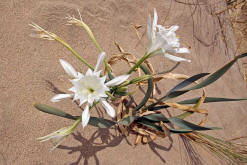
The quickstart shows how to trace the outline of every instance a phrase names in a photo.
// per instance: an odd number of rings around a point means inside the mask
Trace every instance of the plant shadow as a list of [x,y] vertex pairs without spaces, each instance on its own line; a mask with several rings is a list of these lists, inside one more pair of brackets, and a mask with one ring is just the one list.
[[[92,136],[88,139],[87,139],[81,135],[82,134],[78,132],[76,133],[72,133],[72,137],[73,136],[75,140],[79,141],[81,144],[77,146],[71,146],[73,147],[61,145],[56,148],[61,149],[68,150],[68,154],[72,154],[78,152],[80,153],[78,159],[74,162],[69,165],[76,165],[80,164],[81,160],[84,159],[84,165],[88,165],[88,160],[92,157],[94,158],[95,162],[96,165],[98,165],[101,163],[100,162],[97,156],[97,152],[101,151],[109,147],[114,147],[120,144],[121,142],[125,137],[121,135],[117,135],[117,136],[110,133],[109,129],[101,128],[100,128],[95,132],[94,132]],[[101,142],[95,142],[96,139],[101,139]]]
[[170,143],[167,147],[164,146],[156,143],[153,141],[152,141],[148,143],[149,147],[152,151],[152,152],[158,156],[161,161],[162,161],[165,165],[166,161],[161,155],[158,151],[157,149],[167,152],[170,151],[173,145],[173,140],[171,136],[168,136]]

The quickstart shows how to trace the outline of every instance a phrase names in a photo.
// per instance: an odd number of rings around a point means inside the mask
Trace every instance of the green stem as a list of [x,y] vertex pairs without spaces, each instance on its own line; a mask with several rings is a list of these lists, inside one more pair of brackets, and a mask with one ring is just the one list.
[[94,36],[91,30],[87,24],[86,24],[81,20],[76,20],[80,22],[79,23],[78,25],[83,27],[87,32],[95,45],[99,52],[102,52],[102,50]]
[[73,124],[71,127],[72,128],[67,131],[69,132],[73,132],[78,125],[82,120],[82,118],[80,116]]
[[106,93],[110,98],[114,100],[115,98],[110,92],[106,92]]
[[160,51],[161,49],[160,48],[148,54],[146,52],[145,54],[133,67],[129,70],[127,74],[130,74],[137,68],[147,59],[154,54]]
[[77,53],[70,45],[57,36],[58,37],[53,38],[55,39],[63,45],[69,50],[71,51],[73,55],[74,55],[87,66],[92,70],[94,70],[94,67],[91,65]]

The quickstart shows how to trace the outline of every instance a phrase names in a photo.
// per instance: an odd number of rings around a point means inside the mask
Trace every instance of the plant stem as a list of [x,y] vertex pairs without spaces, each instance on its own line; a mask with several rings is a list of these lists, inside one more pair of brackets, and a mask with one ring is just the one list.
[[88,25],[83,22],[82,20],[77,20],[76,18],[77,22],[79,22],[79,24],[78,25],[84,28],[87,32],[95,45],[99,52],[102,52],[102,50],[94,36],[91,30]]
[[137,68],[147,59],[154,54],[160,51],[161,49],[160,48],[148,54],[146,52],[145,54],[131,69],[126,73],[129,74],[130,74]]
[[54,39],[61,43],[63,45],[69,50],[71,51],[73,55],[74,55],[87,66],[92,70],[94,70],[94,67],[88,63],[85,59],[80,56],[70,45],[60,38],[61,37],[56,36]]

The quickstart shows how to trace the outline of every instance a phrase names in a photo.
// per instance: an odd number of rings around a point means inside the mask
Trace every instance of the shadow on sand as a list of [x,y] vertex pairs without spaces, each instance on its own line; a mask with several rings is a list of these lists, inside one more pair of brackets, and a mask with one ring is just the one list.
[[[84,138],[79,132],[75,133],[72,134],[75,140],[79,141],[81,144],[77,146],[71,146],[73,147],[61,145],[57,147],[59,149],[68,150],[68,154],[72,154],[77,152],[81,153],[80,154],[76,161],[71,163],[70,165],[79,165],[82,160],[84,160],[84,165],[89,165],[88,160],[92,157],[94,158],[95,162],[96,165],[100,165],[100,161],[97,156],[97,152],[101,151],[109,147],[115,147],[120,144],[122,140],[126,140],[127,143],[132,146],[132,145],[125,136],[119,135],[114,135],[107,129],[100,128],[95,132],[94,132],[92,136],[88,139]],[[171,144],[167,147],[154,143],[155,142],[150,142],[147,144],[150,148],[160,159],[163,163],[166,163],[165,159],[164,159],[158,151],[158,149],[164,151],[168,151],[171,149],[173,141],[170,138]],[[96,140],[97,138],[97,141],[101,140],[101,142],[95,142]]]
[[[77,132],[76,134],[74,133],[72,134],[75,140],[79,141],[82,144],[80,145],[71,147],[62,145],[61,145],[56,148],[67,150],[69,151],[68,154],[72,154],[78,152],[80,153],[80,155],[76,161],[70,164],[73,165],[79,165],[80,162],[83,158],[84,160],[84,165],[88,165],[88,161],[90,157],[93,157],[95,160],[95,164],[98,165],[100,164],[99,160],[97,156],[97,152],[98,152],[105,149],[109,147],[114,147],[120,144],[121,142],[125,137],[121,135],[117,136],[111,134],[108,129],[99,128],[98,131],[94,132],[90,139],[87,139],[82,136],[81,133]],[[96,143],[95,140],[97,139],[100,138],[102,142],[100,143]]]

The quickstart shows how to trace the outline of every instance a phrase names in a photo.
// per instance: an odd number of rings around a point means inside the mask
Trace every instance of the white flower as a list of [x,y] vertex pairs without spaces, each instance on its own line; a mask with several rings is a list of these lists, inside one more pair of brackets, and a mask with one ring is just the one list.
[[66,73],[74,79],[70,80],[73,85],[74,86],[68,90],[74,93],[70,94],[59,94],[54,96],[51,100],[53,102],[57,102],[65,98],[73,98],[73,100],[79,100],[80,102],[80,106],[85,103],[87,103],[87,104],[82,114],[82,124],[84,128],[88,123],[90,118],[90,114],[89,112],[90,106],[92,106],[94,102],[101,102],[102,105],[110,117],[115,117],[115,111],[112,107],[106,100],[105,98],[107,98],[106,92],[110,91],[109,87],[115,86],[120,84],[127,80],[129,77],[129,75],[125,75],[119,76],[110,81],[106,82],[106,76],[101,77],[100,74],[101,70],[98,71],[99,68],[106,55],[105,56],[105,52],[102,52],[99,56],[94,71],[90,69],[88,69],[85,75],[81,74],[80,72],[76,72],[74,68],[68,63],[60,58],[60,62]]
[[149,15],[147,27],[147,31],[149,42],[149,48],[147,52],[150,53],[159,49],[161,49],[161,51],[160,52],[156,52],[155,54],[159,54],[161,53],[166,57],[172,60],[177,62],[184,61],[190,62],[191,61],[180,57],[178,57],[174,56],[169,53],[188,53],[190,52],[189,49],[185,48],[180,48],[180,45],[179,40],[176,36],[176,35],[175,31],[180,27],[176,25],[174,25],[167,29],[164,27],[160,25],[157,25],[158,18],[157,13],[155,8],[154,10],[154,16],[152,24],[151,21],[151,16]]

